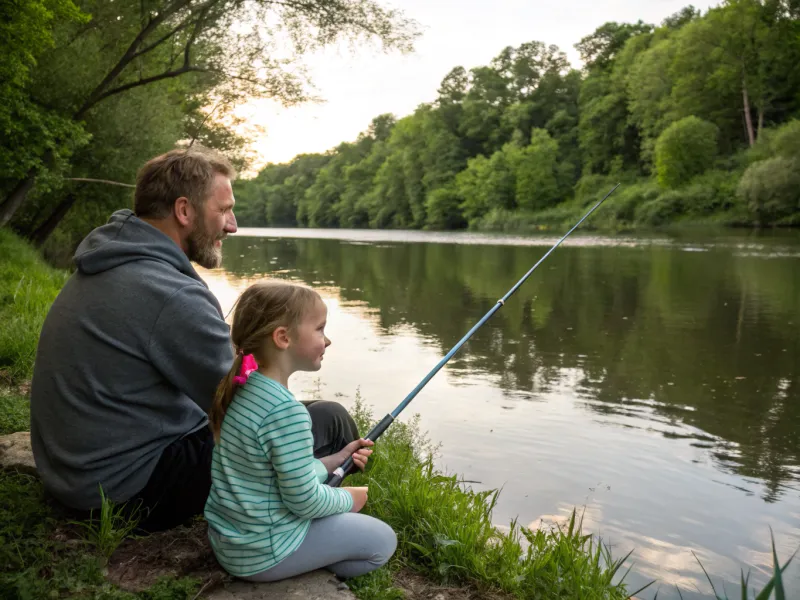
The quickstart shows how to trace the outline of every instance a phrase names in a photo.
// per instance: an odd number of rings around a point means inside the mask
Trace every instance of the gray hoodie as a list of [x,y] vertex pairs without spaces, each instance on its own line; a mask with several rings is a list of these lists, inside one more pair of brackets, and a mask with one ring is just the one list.
[[100,503],[98,484],[112,501],[125,501],[144,488],[164,449],[174,441],[205,426],[214,391],[233,361],[229,332],[218,303],[178,245],[160,231],[135,216],[130,210],[120,210],[83,240],[75,254],[77,269],[62,289],[46,317],[38,345],[31,391],[31,436],[35,462],[46,489],[64,504],[79,509],[97,508]]

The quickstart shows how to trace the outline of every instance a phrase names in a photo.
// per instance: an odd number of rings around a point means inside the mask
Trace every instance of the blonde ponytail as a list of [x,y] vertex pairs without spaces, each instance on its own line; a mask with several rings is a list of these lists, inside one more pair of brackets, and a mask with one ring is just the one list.
[[268,339],[278,327],[283,326],[293,329],[298,325],[307,311],[317,302],[321,302],[320,296],[311,288],[283,281],[269,281],[254,284],[247,288],[236,301],[231,329],[231,339],[236,351],[231,369],[218,386],[209,414],[209,422],[215,440],[218,444],[222,424],[226,413],[235,396],[237,384],[236,379],[241,370],[244,358],[247,354],[253,354],[260,365],[263,359],[260,355]]
[[209,414],[209,423],[216,443],[218,443],[221,428],[224,417],[233,399],[235,392],[235,378],[241,368],[243,357],[242,352],[237,352],[234,357],[233,363],[231,368],[218,386],[215,395]]

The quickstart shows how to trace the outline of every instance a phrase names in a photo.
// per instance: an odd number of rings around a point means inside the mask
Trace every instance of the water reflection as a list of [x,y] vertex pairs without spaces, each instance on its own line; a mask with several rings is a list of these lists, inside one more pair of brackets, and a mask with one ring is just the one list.
[[[580,379],[574,388],[589,410],[621,418],[646,411],[665,436],[676,435],[668,426],[689,425],[700,431],[695,439],[705,444],[721,468],[766,480],[762,496],[771,502],[782,495],[786,483],[795,480],[800,446],[800,411],[797,366],[800,334],[800,279],[796,261],[735,258],[728,252],[683,253],[657,247],[631,249],[596,247],[589,250],[566,247],[555,253],[502,310],[451,360],[451,374],[468,371],[491,374],[513,403],[546,392],[570,370]],[[296,277],[317,286],[336,286],[344,303],[356,302],[377,309],[378,333],[390,336],[405,325],[437,344],[440,354],[447,352],[542,253],[538,248],[412,244],[379,248],[318,239],[262,241],[236,237],[228,242],[225,269],[242,277],[258,273]]]
[[[684,589],[710,590],[690,550],[694,550],[708,570],[735,583],[740,567],[769,572],[769,524],[774,527],[780,556],[788,557],[798,545],[800,422],[798,359],[800,355],[800,264],[791,245],[763,240],[756,244],[699,242],[627,244],[578,243],[560,248],[424,390],[416,401],[436,439],[444,443],[443,463],[488,487],[503,486],[498,521],[518,516],[525,522],[563,517],[576,505],[585,505],[591,529],[613,542],[615,556],[635,548],[634,584],[654,577]],[[208,274],[211,288],[228,308],[249,281],[265,276],[295,278],[319,288],[331,310],[330,326],[333,345],[320,376],[324,392],[351,399],[358,385],[378,411],[390,410],[543,253],[543,247],[442,243],[371,243],[367,240],[236,237],[226,241],[225,271]],[[313,378],[299,378],[303,388],[315,385]]]

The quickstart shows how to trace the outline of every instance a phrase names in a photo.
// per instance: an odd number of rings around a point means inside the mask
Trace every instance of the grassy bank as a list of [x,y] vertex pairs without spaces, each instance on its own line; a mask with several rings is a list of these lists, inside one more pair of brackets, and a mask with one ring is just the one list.
[[0,383],[12,385],[30,378],[32,370],[38,336],[47,311],[67,278],[67,272],[49,267],[32,247],[5,228],[0,230],[0,256],[4,257],[0,263],[0,346]]
[[[607,551],[581,534],[578,524],[562,532],[531,532],[514,524],[508,534],[493,527],[490,514],[498,493],[465,491],[456,478],[437,473],[427,452],[431,448],[415,424],[398,424],[382,439],[367,474],[354,478],[371,486],[370,513],[389,522],[396,529],[400,542],[398,551],[388,567],[351,583],[360,598],[383,599],[403,597],[393,582],[400,570],[413,571],[442,584],[470,587],[485,593],[505,593],[518,598],[572,598],[579,589],[586,598],[626,598],[624,587],[611,582],[621,563],[612,561]],[[193,598],[200,583],[190,579],[163,581],[149,591],[132,594],[119,590],[105,580],[106,559],[99,549],[108,545],[79,535],[44,499],[41,483],[29,474],[2,471],[0,481],[0,597],[51,598],[61,594],[120,599],[143,598]],[[6,230],[0,230],[0,251],[6,259],[0,266],[0,364],[7,387],[0,394],[0,435],[29,429],[28,399],[18,386],[30,377],[39,332],[48,308],[66,279],[67,273],[49,268],[27,244]],[[367,430],[371,416],[361,403],[355,410],[362,429]]]

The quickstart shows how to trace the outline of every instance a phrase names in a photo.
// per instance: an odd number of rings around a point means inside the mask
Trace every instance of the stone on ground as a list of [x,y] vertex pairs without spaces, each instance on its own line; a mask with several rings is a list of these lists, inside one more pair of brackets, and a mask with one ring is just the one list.
[[204,595],[207,600],[354,600],[355,596],[328,571],[318,570],[298,577],[266,584],[250,583],[238,581],[219,587]]
[[36,473],[36,468],[31,447],[30,432],[18,432],[8,435],[0,436],[0,468],[4,468],[15,469],[26,472]]

